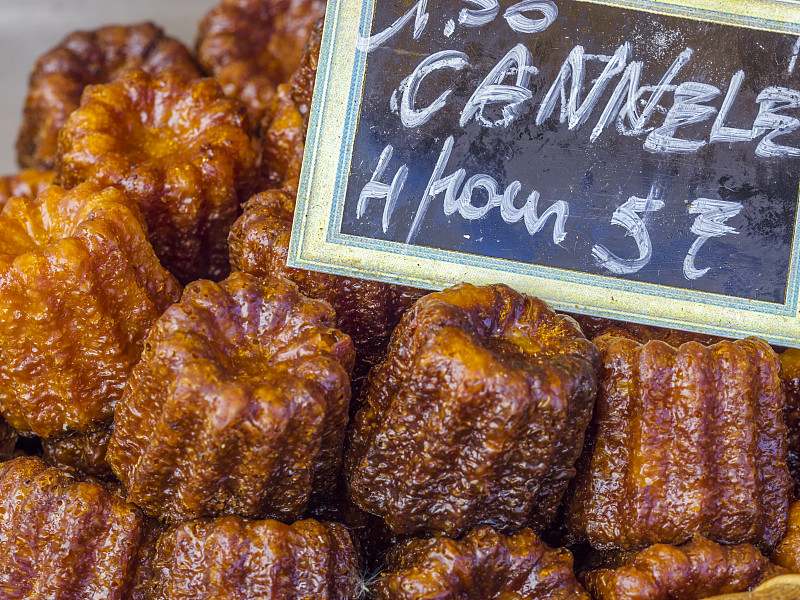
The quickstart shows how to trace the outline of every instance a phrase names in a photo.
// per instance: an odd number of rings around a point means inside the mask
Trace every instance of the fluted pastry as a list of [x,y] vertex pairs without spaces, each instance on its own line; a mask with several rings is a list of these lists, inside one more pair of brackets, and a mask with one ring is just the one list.
[[59,131],[72,111],[78,107],[85,86],[111,81],[129,69],[139,68],[151,74],[169,70],[191,78],[201,76],[189,51],[181,42],[165,35],[161,29],[152,23],[141,23],[127,26],[111,25],[92,31],[76,31],[65,37],[61,42],[38,59],[31,74],[29,89],[26,97],[23,122],[17,142],[18,161],[21,166],[52,170],[54,165]]
[[11,198],[0,214],[0,345],[0,410],[11,425],[20,431],[53,438],[74,431],[93,431],[109,422],[128,376],[140,355],[146,333],[162,311],[179,297],[180,289],[174,278],[162,268],[146,238],[146,232],[139,209],[122,191],[87,183],[69,191],[53,185],[32,200]]
[[771,555],[770,558],[773,562],[795,573],[800,573],[800,501],[793,503],[790,507],[788,526],[785,535]]
[[110,600],[128,600],[139,561],[140,547],[148,526],[140,510],[96,484],[80,481],[64,471],[48,466],[39,458],[25,457],[0,464],[0,596],[5,599],[29,598],[33,599],[84,600],[99,598]]
[[133,70],[106,84],[89,87],[83,95],[80,107],[71,114],[60,136],[56,167],[56,181],[69,188],[85,180],[115,186],[127,192],[140,206],[148,225],[151,243],[163,264],[184,284],[203,277],[221,280],[228,272],[227,234],[239,211],[239,204],[253,192],[256,159],[244,109],[236,100],[226,98],[214,79],[187,79],[170,72],[152,76],[140,70]]
[[262,155],[261,172],[264,189],[279,188],[296,194],[298,190],[318,61],[322,37],[323,23],[321,19],[313,29],[306,44],[299,66],[289,81],[278,86],[269,112],[262,125],[261,139],[262,143]]
[[598,353],[571,318],[555,314],[544,302],[518,293],[503,285],[479,287],[463,284],[424,297],[407,313],[392,336],[386,359],[372,370],[362,394],[364,404],[355,417],[345,463],[352,497],[363,509],[383,517],[396,533],[442,532],[455,537],[483,522],[505,530],[517,530],[528,524],[541,529],[551,522],[574,470],[573,463],[580,454],[594,402]]
[[586,541],[598,548],[638,549],[657,542],[680,544],[699,534],[724,543],[749,542],[768,552],[782,536],[787,522],[790,480],[786,466],[786,429],[784,423],[779,360],[767,343],[755,338],[706,346],[691,341],[676,348],[658,340],[642,344],[627,338],[605,335],[594,340],[602,352],[603,365],[600,388],[588,444],[579,464],[572,495],[567,504],[566,524],[575,540]]
[[269,108],[277,86],[288,80],[299,64],[304,45],[314,24],[324,13],[326,0],[223,0],[200,21],[197,43],[198,57],[203,67],[221,83],[226,94],[239,99],[247,105],[253,123],[257,124]]
[[392,284],[286,267],[295,203],[295,196],[288,191],[270,190],[253,196],[244,206],[244,212],[231,229],[229,240],[231,264],[233,269],[259,276],[281,276],[293,280],[303,294],[329,302],[335,308],[338,327],[352,337],[356,350],[356,373],[363,374],[384,355],[390,334],[407,309],[422,295],[421,291]]
[[115,415],[115,429],[105,458],[128,490],[128,497],[150,515],[175,523],[198,517],[235,514],[253,517],[269,516],[289,520],[300,517],[312,495],[331,491],[339,468],[350,395],[348,375],[353,363],[353,346],[348,336],[333,328],[334,312],[328,304],[303,297],[291,282],[281,279],[264,280],[238,272],[219,284],[204,280],[188,285],[179,304],[172,305],[154,325],[146,341],[146,348],[128,383]]
[[249,521],[237,517],[229,516],[211,520],[203,519],[189,522],[168,530],[159,540],[152,568],[153,579],[148,586],[150,600],[237,600],[249,598],[263,598],[271,600],[354,600],[358,598],[359,584],[357,554],[346,529],[334,523],[322,523],[309,519],[286,525],[273,520]]
[[657,544],[629,557],[625,565],[612,569],[593,570],[583,574],[582,579],[594,600],[701,600],[713,595],[751,590],[767,579],[787,572],[773,565],[754,546],[747,544],[724,546],[699,536],[690,542],[680,546]]
[[373,592],[378,600],[589,600],[589,596],[574,576],[572,556],[568,550],[551,548],[542,542],[532,530],[525,529],[510,537],[499,533],[488,526],[479,526],[458,541],[445,537],[411,540],[395,547],[389,554],[388,569],[374,584]]
[[54,175],[53,171],[49,170],[25,169],[16,174],[10,175],[0,176],[0,211],[9,198],[13,196],[32,199],[47,187],[52,184]]
[[782,378],[786,395],[786,404],[784,412],[785,423],[787,428],[788,447],[787,458],[787,466],[794,482],[795,496],[800,492],[800,350],[791,348],[781,353],[780,358],[782,369]]

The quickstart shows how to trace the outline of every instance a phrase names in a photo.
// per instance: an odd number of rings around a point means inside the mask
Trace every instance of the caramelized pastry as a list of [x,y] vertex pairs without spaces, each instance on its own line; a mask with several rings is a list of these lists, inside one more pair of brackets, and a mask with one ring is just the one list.
[[158,27],[150,22],[128,26],[112,25],[93,31],[79,31],[71,33],[56,46],[38,59],[32,72],[25,104],[23,124],[17,141],[18,162],[22,166],[43,169],[53,169],[59,132],[72,111],[78,107],[83,90],[87,85],[105,83],[114,79],[127,70],[139,68],[153,75],[168,70],[193,78],[201,75],[187,48],[178,41],[169,37]]
[[680,544],[699,534],[720,542],[734,544],[749,542],[768,552],[781,539],[787,523],[790,480],[786,466],[786,429],[783,419],[783,399],[778,358],[766,342],[753,338],[734,342],[724,341],[708,347],[692,341],[677,348],[656,340],[645,344],[606,334],[594,340],[603,355],[600,389],[588,443],[574,482],[574,493],[567,503],[566,524],[575,541],[587,541],[595,548],[638,549],[657,542]]
[[784,415],[788,436],[788,446],[787,463],[790,474],[794,482],[795,495],[800,494],[800,349],[788,349],[779,356],[782,366],[782,378],[786,395],[786,403]]
[[109,422],[128,376],[140,355],[145,335],[161,312],[179,297],[180,289],[174,278],[161,267],[146,237],[146,231],[137,207],[122,191],[87,183],[69,191],[51,185],[33,200],[11,198],[0,214],[0,345],[0,408],[9,424],[20,431],[46,437],[62,436],[71,431],[93,431]]
[[99,485],[80,481],[68,473],[48,466],[40,458],[24,457],[0,464],[0,588],[2,598],[56,598],[60,600],[82,600],[92,598],[128,600],[138,563],[140,546],[147,529],[143,516],[136,507],[111,494]]
[[0,416],[0,462],[8,460],[13,456],[18,436],[15,430],[6,423],[4,419]]
[[701,600],[713,595],[745,591],[757,587],[762,581],[787,572],[770,564],[757,548],[749,544],[726,546],[717,544],[699,535],[690,542],[681,546],[657,544],[630,557],[626,565],[615,569],[601,569],[585,573],[582,578],[594,600]]
[[259,276],[281,276],[293,280],[303,294],[329,302],[335,308],[338,327],[352,337],[356,350],[356,374],[363,374],[382,357],[392,331],[404,313],[421,295],[421,291],[380,282],[291,268],[286,266],[295,202],[294,196],[286,191],[270,190],[254,196],[244,206],[244,211],[231,230],[229,238],[230,260],[233,269]]
[[84,94],[80,107],[73,112],[62,130],[56,168],[56,180],[67,187],[89,180],[123,189],[138,203],[147,221],[151,243],[162,262],[183,284],[204,277],[220,280],[228,272],[227,233],[238,215],[239,202],[250,196],[256,161],[244,110],[238,102],[224,97],[217,83],[211,79],[190,80],[168,73],[155,77],[137,70],[129,72],[110,83],[89,87]]
[[170,307],[151,329],[141,360],[133,371],[115,415],[115,427],[107,454],[107,461],[128,490],[128,498],[150,515],[174,524],[198,517],[232,514],[293,520],[303,513],[311,495],[331,491],[341,462],[341,451],[347,419],[350,394],[348,375],[353,365],[353,346],[348,336],[331,327],[335,317],[329,304],[303,297],[291,282],[281,279],[263,280],[238,272],[219,284],[204,280],[188,285],[180,302]]
[[112,430],[108,427],[97,431],[86,433],[73,433],[61,438],[42,440],[43,457],[49,464],[63,468],[73,469],[78,472],[106,481],[114,480],[115,476],[105,458]]
[[566,549],[553,549],[544,544],[531,529],[525,529],[512,536],[501,535],[488,526],[480,526],[458,541],[443,537],[410,540],[395,547],[389,555],[389,572],[382,575],[374,586],[375,597],[382,600],[589,600],[589,596],[575,578],[572,555]]
[[300,65],[291,78],[289,82],[278,86],[269,114],[262,124],[262,180],[265,189],[282,188],[296,195],[300,177],[313,92],[321,43],[323,24],[321,19],[313,29],[305,47]]
[[315,22],[323,16],[326,4],[324,0],[224,0],[205,16],[199,26],[197,45],[198,58],[207,72],[220,82],[226,94],[240,100],[246,104],[254,125],[260,121],[270,105],[277,85],[288,80],[300,62],[304,45]]
[[769,558],[775,563],[795,573],[800,573],[800,501],[793,503],[790,508],[788,527],[785,535]]
[[396,533],[440,532],[455,537],[483,522],[505,530],[517,530],[529,524],[541,530],[552,521],[582,448],[585,429],[591,416],[596,387],[597,348],[583,337],[574,320],[554,313],[544,302],[518,293],[503,285],[479,287],[464,284],[423,297],[405,316],[393,334],[386,359],[371,371],[362,394],[364,404],[355,417],[345,463],[352,497],[364,510],[383,517]]
[[347,529],[332,523],[321,523],[310,519],[287,525],[272,520],[247,521],[238,517],[228,516],[212,520],[203,519],[189,522],[171,529],[161,536],[152,568],[153,580],[150,585],[149,600],[239,600],[249,598],[267,598],[271,600],[355,600],[358,596],[358,559]]
[[52,184],[54,175],[53,171],[32,169],[25,169],[17,174],[13,175],[0,176],[0,211],[10,197],[20,197],[28,199],[33,199],[47,187]]

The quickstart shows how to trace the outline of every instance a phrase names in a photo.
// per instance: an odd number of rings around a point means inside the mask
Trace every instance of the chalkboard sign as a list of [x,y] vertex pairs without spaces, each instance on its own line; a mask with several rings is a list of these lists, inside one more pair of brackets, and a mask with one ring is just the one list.
[[800,343],[798,315],[798,195],[800,177],[800,4],[794,2],[681,2],[542,0],[381,0],[363,3],[345,0],[329,5],[290,256],[295,266],[436,288],[466,280],[478,283],[503,281],[567,310],[733,336],[755,334],[786,346]]

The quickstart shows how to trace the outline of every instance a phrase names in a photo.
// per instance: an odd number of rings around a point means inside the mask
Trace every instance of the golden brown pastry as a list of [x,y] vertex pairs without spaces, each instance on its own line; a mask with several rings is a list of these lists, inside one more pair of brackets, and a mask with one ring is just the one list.
[[87,85],[110,82],[128,69],[139,68],[151,74],[169,70],[191,78],[201,76],[188,50],[182,43],[165,35],[161,29],[151,22],[127,26],[113,25],[90,31],[72,32],[57,45],[38,59],[32,72],[24,110],[24,118],[17,142],[18,161],[20,166],[50,169],[54,167],[58,135],[69,115],[79,104],[83,90]]
[[0,211],[9,198],[13,196],[31,199],[35,197],[47,187],[52,184],[54,175],[53,171],[47,170],[25,169],[14,175],[0,176]]
[[375,583],[373,590],[378,600],[589,600],[589,596],[575,578],[572,555],[565,549],[553,549],[544,544],[531,529],[525,529],[514,535],[508,536],[498,533],[488,526],[479,526],[458,541],[443,537],[424,540],[416,539],[397,545],[389,554],[388,569]]
[[122,191],[87,183],[69,191],[51,185],[33,200],[11,198],[0,215],[0,348],[0,409],[9,423],[18,430],[46,437],[62,436],[71,431],[94,431],[111,420],[113,409],[133,366],[139,358],[146,333],[162,311],[179,297],[180,289],[174,278],[161,267],[146,237],[146,232],[139,209]]
[[782,367],[782,378],[786,395],[786,403],[784,414],[788,437],[788,446],[787,463],[790,474],[794,482],[795,495],[800,494],[800,349],[788,349],[780,355],[780,359]]
[[228,514],[293,520],[302,514],[312,494],[324,494],[332,489],[339,466],[350,397],[348,374],[352,368],[354,351],[350,337],[331,327],[335,317],[329,304],[303,297],[291,282],[281,279],[264,280],[238,272],[219,284],[204,280],[188,285],[180,302],[170,307],[151,329],[141,361],[134,370],[115,413],[115,428],[105,457],[127,489],[129,498],[148,514],[174,524],[198,517]]
[[463,284],[418,300],[393,333],[386,359],[371,371],[362,393],[363,404],[352,427],[345,465],[352,497],[364,510],[383,517],[396,533],[440,532],[455,537],[483,522],[505,530],[517,530],[528,524],[540,529],[551,523],[580,455],[595,396],[598,353],[571,318],[555,314],[545,303],[501,285],[479,287]]
[[197,42],[197,54],[203,68],[220,82],[226,94],[242,101],[247,105],[253,124],[257,124],[270,106],[277,85],[288,80],[299,64],[304,45],[314,24],[324,15],[326,0],[223,0],[220,4],[209,12],[200,23]]
[[800,501],[793,503],[790,507],[788,526],[785,535],[769,558],[775,563],[795,573],[800,573]]
[[39,458],[25,457],[0,464],[0,593],[4,599],[28,598],[32,599],[85,600],[95,598],[127,600],[138,564],[140,546],[147,529],[143,515],[136,507],[109,493],[99,485],[80,481],[64,471],[48,466]]
[[566,524],[575,540],[586,541],[596,548],[637,549],[657,542],[680,544],[699,534],[727,544],[749,542],[768,552],[783,535],[788,515],[788,496],[791,483],[786,466],[786,429],[784,423],[779,360],[767,343],[755,338],[706,346],[691,341],[677,348],[656,340],[642,345],[630,339],[607,335],[594,339],[604,357],[598,398],[584,456],[579,460],[573,495],[567,503]]
[[149,586],[149,600],[236,600],[263,598],[273,600],[355,600],[358,596],[358,559],[347,529],[334,523],[322,523],[309,519],[286,525],[273,520],[249,521],[237,517],[229,516],[211,520],[203,519],[189,522],[171,529],[160,537],[152,569],[153,578]]
[[623,567],[612,569],[600,569],[583,574],[582,579],[594,600],[700,600],[713,595],[751,590],[767,579],[787,572],[770,564],[757,548],[749,544],[726,546],[715,543],[699,535],[690,542],[680,546],[657,544],[631,556]]
[[292,76],[289,82],[278,86],[270,111],[262,124],[262,158],[261,173],[264,189],[283,188],[296,195],[300,177],[313,92],[322,36],[323,23],[321,19],[313,29],[308,40],[299,66]]
[[111,428],[107,427],[97,431],[85,433],[72,433],[61,438],[42,440],[43,458],[50,464],[58,467],[72,469],[84,474],[108,481],[115,479],[115,475],[106,461],[105,457],[111,434]]
[[383,356],[392,331],[399,322],[404,312],[422,295],[421,291],[385,283],[286,267],[295,203],[294,195],[286,191],[271,190],[253,196],[244,206],[244,212],[231,229],[229,240],[231,268],[258,276],[281,276],[293,280],[303,294],[329,302],[335,308],[338,327],[352,337],[356,350],[356,374],[362,375]]
[[188,80],[168,72],[156,77],[135,69],[105,85],[92,86],[84,93],[80,107],[72,113],[64,127],[60,138],[56,169],[56,180],[68,188],[88,180],[124,189],[140,206],[148,225],[151,243],[163,264],[184,284],[201,277],[222,279],[228,271],[227,237],[229,229],[238,215],[239,203],[251,195],[256,160],[243,107],[236,101],[225,97],[213,79]]

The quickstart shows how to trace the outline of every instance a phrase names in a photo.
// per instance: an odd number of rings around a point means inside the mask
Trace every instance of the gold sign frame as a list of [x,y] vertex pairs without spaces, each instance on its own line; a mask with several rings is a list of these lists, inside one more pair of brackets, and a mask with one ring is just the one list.
[[[800,347],[800,323],[798,301],[800,289],[800,219],[796,219],[785,303],[779,304],[737,298],[505,260],[342,234],[340,229],[346,186],[361,101],[367,53],[356,48],[359,35],[369,36],[376,0],[329,0],[288,260],[293,267],[385,281],[429,289],[440,289],[464,281],[480,284],[503,282],[516,289],[543,298],[557,309],[732,337],[758,336],[776,344]],[[800,3],[781,0],[697,0],[685,2],[625,0],[574,0],[723,24],[800,36]]]

